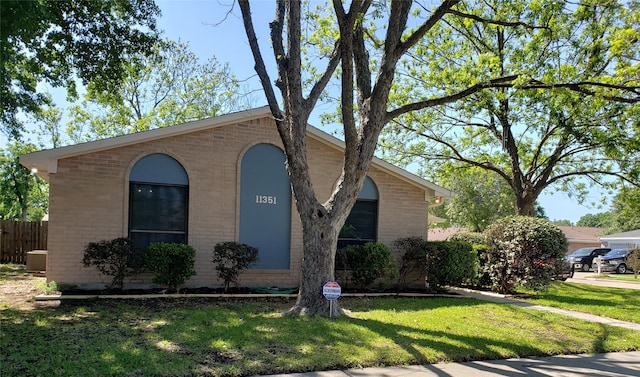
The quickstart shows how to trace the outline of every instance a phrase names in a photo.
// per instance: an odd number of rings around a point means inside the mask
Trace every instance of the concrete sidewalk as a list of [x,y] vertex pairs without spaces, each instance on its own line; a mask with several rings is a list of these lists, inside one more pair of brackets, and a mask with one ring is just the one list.
[[274,375],[270,377],[495,377],[499,376],[516,377],[530,376],[547,377],[621,377],[640,376],[640,352],[621,352],[600,354],[570,355],[536,358],[520,358],[501,360],[435,364],[380,368],[371,368],[325,371]]

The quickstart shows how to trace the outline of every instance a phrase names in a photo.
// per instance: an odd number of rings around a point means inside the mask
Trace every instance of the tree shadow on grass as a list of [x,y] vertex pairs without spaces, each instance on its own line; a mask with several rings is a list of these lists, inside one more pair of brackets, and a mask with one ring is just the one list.
[[[2,376],[43,374],[48,375],[158,375],[162,374],[243,375],[282,373],[378,366],[434,363],[441,361],[483,360],[519,356],[546,355],[550,353],[544,346],[524,341],[533,330],[523,324],[521,329],[517,323],[523,318],[535,318],[532,322],[554,324],[545,313],[529,313],[508,305],[498,305],[470,299],[389,299],[345,300],[344,306],[354,310],[353,316],[344,318],[288,317],[280,314],[292,304],[291,300],[273,300],[259,301],[192,299],[154,299],[131,302],[120,300],[98,300],[65,302],[58,307],[31,313],[14,310],[0,312],[3,323],[1,365]],[[595,336],[584,332],[592,330],[577,321],[569,331],[586,339],[578,351],[603,348]],[[570,347],[574,339],[560,339],[552,342],[560,350],[576,351]],[[605,339],[624,336],[616,328],[599,336]],[[506,337],[497,330],[502,326],[511,326],[514,336]],[[399,316],[416,319],[417,324],[396,321]],[[492,313],[494,317],[486,319],[486,325],[477,319]],[[461,329],[465,322],[480,324],[474,327]],[[372,311],[382,311],[366,318]]]

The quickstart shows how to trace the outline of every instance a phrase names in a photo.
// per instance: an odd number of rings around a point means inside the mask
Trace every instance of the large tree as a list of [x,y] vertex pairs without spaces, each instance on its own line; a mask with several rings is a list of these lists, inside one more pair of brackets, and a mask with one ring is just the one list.
[[[472,14],[472,20],[505,19],[503,23],[472,22],[468,17],[449,17],[432,31],[431,37],[403,67],[403,78],[393,95],[394,102],[401,105],[409,98],[428,96],[434,85],[456,88],[463,82],[478,83],[497,78],[516,80],[471,94],[457,101],[400,117],[381,140],[388,157],[421,163],[423,172],[433,172],[442,161],[454,161],[486,170],[501,177],[511,188],[515,196],[517,214],[535,215],[535,202],[543,191],[551,187],[581,199],[588,193],[590,184],[606,184],[620,179],[635,184],[640,182],[629,161],[630,153],[619,153],[623,145],[629,147],[638,140],[639,94],[640,24],[638,2],[593,1],[584,3],[505,1],[494,0],[475,5],[459,4],[457,11]],[[423,62],[424,66],[416,65],[416,59]]]
[[222,64],[213,57],[202,63],[186,44],[168,40],[164,40],[153,46],[150,54],[133,54],[123,66],[122,83],[117,89],[105,91],[93,84],[88,85],[82,103],[71,107],[67,133],[75,143],[132,133],[210,117],[238,110],[246,105],[240,101],[238,81],[232,73],[228,63]]
[[6,147],[0,150],[0,219],[8,219],[26,221],[40,221],[48,211],[48,186],[46,182],[39,178],[25,167],[20,164],[19,157],[22,154],[33,152],[39,149],[35,145],[15,142],[10,142]]
[[[475,25],[479,28],[522,29],[521,20],[514,20],[511,14],[479,15],[474,12],[486,2],[464,4],[460,1],[443,1],[432,8],[420,2],[405,1],[375,2],[368,0],[355,0],[345,4],[339,0],[333,0],[331,18],[338,29],[324,34],[334,38],[330,48],[320,44],[326,51],[326,66],[320,68],[318,60],[311,59],[307,54],[314,45],[301,43],[303,14],[300,1],[278,1],[274,20],[270,24],[272,46],[278,74],[275,84],[282,96],[282,102],[278,101],[261,52],[253,25],[249,0],[239,0],[245,27],[260,79],[287,157],[287,167],[303,230],[303,248],[302,275],[298,299],[290,313],[328,314],[331,306],[337,316],[342,310],[336,305],[330,306],[320,293],[323,283],[334,278],[334,265],[337,237],[357,197],[374,154],[379,136],[384,126],[406,114],[445,103],[449,103],[493,87],[547,88],[559,85],[546,76],[533,78],[526,72],[505,72],[485,70],[476,78],[465,80],[445,79],[424,81],[430,90],[391,104],[389,100],[401,59],[413,57],[423,48],[434,48],[430,41],[442,42],[434,31],[444,21]],[[340,100],[339,108],[345,143],[342,171],[331,196],[326,200],[321,200],[315,195],[306,156],[306,128],[310,115],[334,74],[339,74]],[[601,83],[572,82],[568,89],[595,92],[601,89]],[[316,33],[332,25],[324,21],[305,31],[305,37],[313,41]],[[314,69],[304,69],[319,74],[314,77],[302,77],[303,62],[315,62]],[[436,72],[443,68],[424,62],[422,68]],[[450,60],[450,72],[460,63]],[[475,55],[467,55],[466,60],[475,61]],[[545,1],[538,1],[544,11]]]
[[1,131],[11,136],[18,137],[23,128],[20,113],[27,115],[36,113],[42,105],[47,103],[47,97],[38,92],[37,85],[43,82],[55,87],[66,87],[70,95],[75,95],[75,78],[81,80],[83,84],[93,83],[105,91],[112,90],[119,82],[126,57],[135,52],[149,51],[156,38],[156,18],[161,12],[152,0],[103,0],[99,1],[81,0],[42,1],[2,0],[0,4],[1,25],[0,30],[0,96],[2,100]]
[[436,207],[429,212],[441,217],[445,217],[451,225],[465,228],[473,232],[482,232],[488,226],[498,219],[513,215],[515,211],[515,202],[513,192],[501,178],[495,174],[476,167],[461,166],[460,164],[446,164],[442,165],[448,165],[446,169],[441,169],[438,181],[443,186],[451,190],[455,195],[450,199],[446,200],[443,206]]

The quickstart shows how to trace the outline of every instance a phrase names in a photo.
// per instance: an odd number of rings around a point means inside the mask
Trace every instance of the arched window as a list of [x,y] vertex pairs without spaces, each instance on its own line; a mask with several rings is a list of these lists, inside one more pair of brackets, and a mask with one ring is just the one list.
[[277,269],[286,270],[290,268],[291,209],[291,187],[286,168],[286,158],[282,150],[272,144],[257,144],[249,149],[244,155],[241,162],[239,241],[252,246],[258,248],[258,261],[250,268],[257,269]]
[[146,248],[152,242],[187,243],[188,176],[182,165],[170,156],[163,154],[151,154],[140,159],[134,166],[130,174],[129,201],[129,236],[134,246],[139,250]]
[[350,245],[360,245],[369,242],[375,242],[377,238],[378,208],[378,191],[374,183],[369,177],[365,177],[365,181],[362,189],[339,235],[338,244],[338,249]]

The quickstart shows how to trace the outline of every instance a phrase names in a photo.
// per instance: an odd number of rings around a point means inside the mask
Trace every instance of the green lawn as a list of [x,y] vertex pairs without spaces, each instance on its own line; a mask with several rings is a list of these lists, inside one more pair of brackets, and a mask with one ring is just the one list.
[[595,286],[595,285],[560,282],[556,282],[551,285],[547,291],[534,294],[528,301],[537,304],[550,306],[578,311],[636,323],[640,323],[640,290],[617,288]]
[[66,301],[58,307],[47,307],[32,311],[20,311],[10,307],[0,311],[1,328],[0,343],[0,373],[3,377],[32,375],[53,376],[181,376],[185,375],[234,376],[343,368],[502,358],[522,356],[640,350],[640,333],[606,325],[589,323],[558,315],[462,298],[410,298],[340,299],[341,306],[352,311],[350,317],[334,318],[313,318],[283,317],[280,313],[292,304],[291,300],[273,298],[268,300],[239,301],[202,299],[175,299]]

